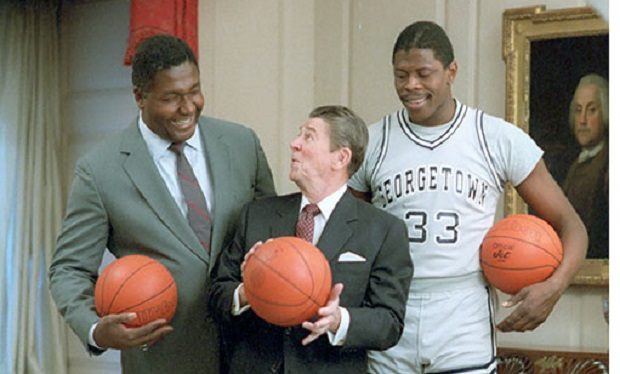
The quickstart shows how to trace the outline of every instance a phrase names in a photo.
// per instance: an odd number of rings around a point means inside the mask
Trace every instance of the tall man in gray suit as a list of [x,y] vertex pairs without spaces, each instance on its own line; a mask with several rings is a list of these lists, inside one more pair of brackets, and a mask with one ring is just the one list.
[[[409,253],[406,229],[402,221],[354,197],[347,190],[347,180],[358,168],[364,157],[368,136],[365,123],[346,107],[328,106],[315,109],[301,128],[299,134],[290,144],[292,153],[289,177],[302,192],[286,196],[269,198],[250,203],[244,208],[232,245],[223,251],[213,274],[214,278],[209,297],[209,304],[216,320],[226,327],[231,373],[367,373],[367,350],[387,349],[397,343],[402,333],[406,301],[413,269]],[[297,227],[308,211],[314,211],[314,217],[308,219],[315,228],[307,238],[323,252],[329,262],[335,284],[327,304],[319,310],[317,319],[292,328],[282,328],[265,322],[253,312],[245,296],[242,273],[245,261],[262,242],[270,238],[300,234]]]
[[[161,35],[147,39],[140,45],[132,63],[132,79],[135,97],[140,113],[136,121],[119,135],[105,142],[78,161],[67,208],[67,213],[50,269],[50,288],[60,312],[90,352],[97,355],[107,348],[120,349],[123,371],[129,373],[219,373],[219,352],[218,331],[209,314],[206,301],[209,273],[221,248],[232,239],[239,212],[244,204],[257,198],[274,194],[272,175],[257,137],[249,128],[211,118],[199,117],[204,104],[196,58],[186,43],[176,37]],[[178,307],[170,325],[159,319],[140,328],[127,328],[123,323],[137,316],[130,313],[98,317],[94,309],[93,290],[105,247],[117,257],[141,253],[159,261],[173,274],[178,290]],[[188,204],[187,190],[177,175],[182,159],[194,182],[194,198],[201,200],[203,207],[202,234],[195,230],[192,221],[194,204]],[[174,151],[172,145],[181,146]]]

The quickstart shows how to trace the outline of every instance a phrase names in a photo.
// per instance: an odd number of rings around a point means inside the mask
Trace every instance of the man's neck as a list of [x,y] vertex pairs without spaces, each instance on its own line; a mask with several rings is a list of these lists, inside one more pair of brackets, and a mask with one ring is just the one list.
[[595,145],[588,147],[582,147],[582,150],[591,151],[603,148],[605,143],[605,139],[604,139],[600,141],[600,142]]
[[321,201],[327,197],[335,192],[344,185],[346,184],[348,179],[346,177],[342,178],[338,178],[331,181],[324,181],[322,180],[312,184],[304,185],[303,186],[298,184],[298,186],[302,194],[308,198],[311,203],[317,203]]

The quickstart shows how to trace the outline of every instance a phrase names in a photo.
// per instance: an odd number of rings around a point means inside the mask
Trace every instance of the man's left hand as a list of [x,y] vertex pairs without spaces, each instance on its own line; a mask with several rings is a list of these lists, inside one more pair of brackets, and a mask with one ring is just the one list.
[[544,282],[534,284],[524,288],[514,295],[508,300],[502,303],[502,306],[508,308],[518,305],[513,312],[497,325],[498,330],[504,332],[523,332],[535,329],[547,319],[563,292],[563,288],[553,282],[553,281],[549,280]]
[[343,283],[338,283],[331,289],[330,296],[325,306],[320,308],[317,313],[319,318],[316,322],[311,322],[307,321],[302,323],[302,327],[312,332],[307,337],[302,340],[302,345],[307,345],[329,331],[333,333],[336,333],[340,325],[341,319],[341,312],[339,306],[339,298],[343,289]]

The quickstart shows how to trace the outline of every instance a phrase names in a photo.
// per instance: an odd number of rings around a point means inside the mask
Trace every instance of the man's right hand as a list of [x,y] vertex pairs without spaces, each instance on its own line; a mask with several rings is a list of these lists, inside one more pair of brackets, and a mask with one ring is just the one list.
[[121,350],[138,347],[145,345],[151,346],[168,334],[173,331],[172,326],[168,325],[165,319],[158,319],[140,327],[128,327],[123,324],[136,318],[136,313],[124,313],[122,314],[116,314],[105,316],[98,322],[93,333],[93,339],[98,346],[105,349],[110,348]]
[[[240,265],[241,277],[243,281],[245,267],[246,267],[248,260],[255,252],[258,247],[263,244],[262,240],[255,243],[245,255],[242,264]],[[248,304],[243,283],[241,282],[238,293],[240,306],[238,307],[243,307]]]

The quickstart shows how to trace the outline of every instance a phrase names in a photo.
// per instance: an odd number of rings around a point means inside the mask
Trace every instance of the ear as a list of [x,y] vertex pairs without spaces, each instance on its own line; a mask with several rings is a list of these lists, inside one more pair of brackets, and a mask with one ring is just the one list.
[[346,147],[341,147],[337,152],[337,158],[334,163],[334,167],[337,169],[347,169],[352,157],[352,152],[350,148]]
[[447,68],[448,78],[448,84],[451,85],[452,85],[456,77],[458,70],[458,66],[456,61],[454,61],[450,63]]
[[133,89],[134,98],[138,107],[142,110],[144,108],[145,104],[144,102],[146,97],[146,94],[141,90],[137,87],[134,86]]

